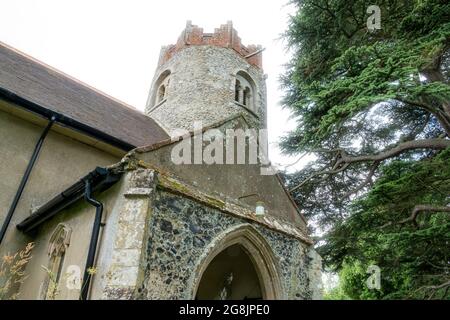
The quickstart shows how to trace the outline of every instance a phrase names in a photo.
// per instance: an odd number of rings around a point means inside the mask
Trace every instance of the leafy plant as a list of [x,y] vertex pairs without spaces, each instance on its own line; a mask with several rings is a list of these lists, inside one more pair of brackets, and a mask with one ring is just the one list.
[[57,275],[48,268],[44,266],[41,266],[47,274],[46,288],[45,297],[46,300],[55,300],[57,296],[59,293],[58,286]]
[[15,286],[23,283],[27,277],[24,270],[26,266],[31,259],[32,258],[31,253],[34,247],[34,243],[28,243],[26,247],[22,250],[12,255],[8,253],[2,257],[2,262],[0,268],[0,300],[11,299],[15,299],[19,296],[19,292],[13,294],[12,292]]

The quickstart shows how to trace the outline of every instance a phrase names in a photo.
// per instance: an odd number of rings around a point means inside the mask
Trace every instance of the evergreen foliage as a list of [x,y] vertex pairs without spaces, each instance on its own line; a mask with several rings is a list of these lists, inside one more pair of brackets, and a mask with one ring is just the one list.
[[[387,1],[293,0],[298,9],[292,18],[285,36],[295,54],[282,80],[286,93],[283,104],[291,110],[297,122],[297,128],[281,140],[281,147],[286,153],[296,155],[313,154],[316,158],[302,170],[284,177],[294,197],[312,224],[312,232],[324,232],[317,245],[327,267],[340,272],[341,280],[340,293],[334,292],[334,297],[349,297],[355,299],[371,299],[450,298],[450,59],[450,2],[441,0],[391,0]],[[367,278],[366,269],[371,264],[379,265],[382,272],[382,290],[369,290],[365,284]],[[381,9],[381,30],[369,31],[366,24],[370,15],[366,11],[370,4],[377,4]]]

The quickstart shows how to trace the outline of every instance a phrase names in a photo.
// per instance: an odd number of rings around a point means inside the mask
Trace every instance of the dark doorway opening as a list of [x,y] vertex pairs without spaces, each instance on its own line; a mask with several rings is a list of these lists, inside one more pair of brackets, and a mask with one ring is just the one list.
[[248,255],[241,245],[236,244],[227,248],[220,253],[213,259],[204,272],[197,291],[196,299],[201,300],[229,300],[262,299],[263,296],[258,275],[253,263]]

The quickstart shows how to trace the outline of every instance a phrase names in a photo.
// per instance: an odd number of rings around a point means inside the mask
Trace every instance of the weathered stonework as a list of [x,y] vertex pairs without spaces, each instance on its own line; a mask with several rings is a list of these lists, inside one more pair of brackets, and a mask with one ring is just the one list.
[[146,225],[149,213],[149,197],[154,189],[154,171],[145,169],[138,169],[127,173],[127,185],[121,207],[117,222],[111,260],[103,280],[104,284],[102,299],[128,299],[132,298],[137,285],[140,272],[140,261],[146,237]]
[[[167,137],[162,141],[130,151],[122,160],[82,149],[50,134],[45,145],[53,144],[78,161],[72,162],[39,159],[52,167],[60,165],[57,178],[50,178],[48,190],[41,187],[43,180],[37,179],[30,190],[36,199],[47,199],[91,167],[102,163],[110,173],[121,174],[120,180],[108,189],[97,189],[94,195],[104,206],[101,234],[98,240],[94,272],[88,294],[88,299],[208,299],[237,297],[241,299],[320,299],[321,262],[308,235],[307,222],[277,176],[261,175],[261,164],[212,165],[174,164],[171,151],[175,144]],[[163,48],[147,105],[146,112],[170,133],[178,128],[192,131],[194,122],[201,121],[205,130],[209,127],[223,132],[229,129],[266,129],[266,93],[265,76],[262,70],[262,49],[257,46],[244,46],[230,22],[208,35],[199,27],[189,24],[175,45]],[[48,240],[60,223],[71,229],[70,242],[59,270],[75,267],[82,273],[90,244],[90,236],[95,215],[95,208],[79,199],[77,203],[65,208],[40,226],[36,238],[35,257],[26,268],[30,276],[22,286],[25,300],[37,298],[40,291],[39,286],[48,277],[39,266],[48,264]],[[58,299],[78,299],[80,288],[64,288],[64,282],[60,281]],[[222,295],[223,281],[236,274],[233,290],[235,295]],[[28,199],[18,208],[18,212],[26,212],[35,201]],[[239,252],[233,259],[228,255],[230,248]],[[217,280],[217,285],[211,286],[211,277]],[[208,134],[204,135],[203,148],[207,143]],[[41,134],[33,128],[33,136]],[[66,178],[60,181],[61,171]],[[12,179],[9,184],[16,185]]]
[[308,277],[311,281],[312,295],[312,300],[318,300],[322,299],[323,295],[322,271],[322,259],[320,255],[312,248],[308,249],[308,255],[310,259],[311,268],[309,270]]
[[[160,123],[170,134],[177,129],[193,130],[194,121],[201,121],[204,127],[212,125],[225,119],[242,113],[257,128],[266,128],[266,93],[265,76],[261,69],[249,64],[246,59],[236,54],[233,49],[208,45],[188,46],[175,53],[171,59],[157,69],[147,104],[146,113]],[[235,101],[235,92],[236,76],[239,71],[245,71],[255,84],[254,105],[251,111]],[[154,101],[160,78],[170,70],[170,82],[166,90],[166,99],[158,104]]]
[[279,268],[283,291],[281,297],[289,299],[310,299],[314,296],[307,275],[311,266],[307,253],[309,247],[297,239],[265,228],[247,220],[227,215],[216,209],[212,209],[193,200],[158,189],[153,200],[152,216],[149,222],[149,235],[143,264],[145,268],[143,281],[140,285],[135,298],[140,299],[193,299],[193,288],[198,280],[194,275],[202,262],[201,258],[205,250],[217,239],[225,235],[233,228],[240,225],[251,225],[267,242],[271,247]]

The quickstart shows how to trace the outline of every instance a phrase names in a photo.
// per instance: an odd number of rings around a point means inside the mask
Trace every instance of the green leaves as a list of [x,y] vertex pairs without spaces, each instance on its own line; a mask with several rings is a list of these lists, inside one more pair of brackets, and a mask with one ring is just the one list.
[[[403,34],[405,27],[400,27],[398,19],[389,19],[389,10],[397,10],[398,7],[405,8],[403,19],[409,19],[410,14],[417,15],[418,9],[413,13],[405,10],[411,7],[411,3],[392,7],[386,7],[383,16],[384,28],[392,32],[388,34],[384,30],[382,38],[374,37],[365,29],[349,38],[343,35],[342,20],[351,29],[363,28],[365,15],[361,9],[362,2],[358,1],[350,3],[342,1],[297,1],[300,7],[299,14],[292,19],[290,28],[286,35],[291,45],[297,47],[297,55],[288,74],[284,81],[285,86],[290,89],[284,101],[285,106],[292,109],[297,116],[303,120],[304,129],[301,133],[301,141],[298,148],[316,145],[324,140],[335,139],[334,135],[341,124],[377,103],[384,102],[390,103],[391,99],[400,96],[406,99],[415,100],[422,97],[443,101],[450,98],[450,87],[445,83],[421,83],[418,74],[440,55],[450,36],[450,23],[443,21],[441,25],[434,24],[430,34],[418,33],[419,37],[412,39]],[[330,12],[330,7],[339,10]],[[395,17],[399,17],[400,12],[395,12]],[[286,149],[292,148],[287,145],[282,145]],[[360,19],[351,18],[356,14]]]
[[[425,213],[419,217],[417,228],[413,224],[401,225],[395,223],[410,215],[415,204],[420,203],[444,204],[449,202],[450,186],[450,148],[433,157],[419,161],[395,161],[383,167],[381,177],[367,194],[352,205],[352,215],[343,222],[335,224],[327,238],[327,243],[319,248],[319,252],[323,255],[328,266],[333,266],[341,272],[344,293],[354,299],[374,298],[373,293],[361,284],[361,265],[376,264],[382,269],[382,294],[376,293],[376,298],[422,298],[428,294],[430,285],[444,283],[448,277],[450,252],[447,247],[450,240],[450,215],[446,212]],[[437,293],[436,298],[450,297],[443,288]],[[386,228],[381,228],[384,223],[394,221],[392,225]]]
[[[341,169],[343,154],[348,158],[379,154],[403,143],[423,139],[448,139],[450,131],[450,7],[446,0],[394,0],[378,1],[381,11],[381,30],[370,32],[366,29],[367,1],[321,0],[293,0],[300,10],[292,19],[285,35],[290,46],[296,53],[283,79],[286,95],[282,104],[291,110],[298,123],[297,128],[281,140],[281,149],[290,154],[314,153],[316,160],[297,173],[286,176],[287,184],[296,191],[292,194],[317,230],[326,234],[319,249],[328,268],[342,270],[345,288],[340,288],[340,296],[362,299],[369,298],[408,298],[441,297],[448,294],[446,287],[439,287],[449,276],[449,255],[450,225],[448,212],[422,211],[412,222],[397,224],[411,216],[417,205],[425,205],[437,208],[450,205],[450,149],[440,150],[429,148],[406,150],[375,163],[371,161],[351,163],[342,171],[330,169]],[[375,263],[383,269],[382,291],[378,292],[369,291],[360,280],[368,278],[363,270],[370,263]],[[334,170],[335,174],[315,174]]]

